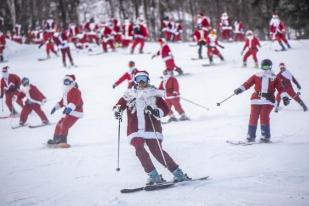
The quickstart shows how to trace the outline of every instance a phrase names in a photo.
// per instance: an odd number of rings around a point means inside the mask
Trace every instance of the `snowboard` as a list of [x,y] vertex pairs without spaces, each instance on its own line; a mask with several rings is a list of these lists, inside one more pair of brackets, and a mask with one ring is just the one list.
[[170,181],[159,184],[149,185],[133,188],[127,189],[123,189],[119,191],[122,193],[132,193],[140,191],[153,191],[160,190],[168,188],[175,186],[186,185],[184,184],[192,182],[208,180],[209,178],[209,176],[205,176],[205,177],[189,179],[181,182],[176,182]]

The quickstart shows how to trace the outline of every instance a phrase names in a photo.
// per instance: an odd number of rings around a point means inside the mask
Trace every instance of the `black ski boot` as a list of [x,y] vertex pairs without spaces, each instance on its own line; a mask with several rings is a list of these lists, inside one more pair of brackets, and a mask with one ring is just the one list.
[[302,107],[304,111],[307,111],[307,107],[303,101],[301,100],[299,103]]
[[65,136],[54,136],[54,137],[53,139],[49,139],[47,142],[48,145],[56,145],[62,143],[67,143],[67,137]]

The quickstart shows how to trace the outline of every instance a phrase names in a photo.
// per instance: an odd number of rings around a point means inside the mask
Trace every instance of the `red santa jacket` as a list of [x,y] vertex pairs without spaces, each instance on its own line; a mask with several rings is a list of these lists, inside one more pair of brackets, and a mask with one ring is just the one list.
[[287,89],[292,88],[292,84],[291,82],[295,83],[294,84],[299,86],[299,84],[295,77],[286,69],[284,71],[280,71],[277,75],[277,79],[278,77],[280,84],[281,82],[282,87]]
[[156,54],[157,56],[161,55],[162,58],[165,62],[169,60],[173,59],[173,55],[172,54],[169,46],[167,46],[169,45],[165,43],[161,48]]
[[82,118],[83,116],[83,102],[81,94],[81,91],[76,87],[78,86],[75,86],[68,91],[64,93],[62,99],[55,105],[56,109],[63,108],[61,107],[71,108],[72,110],[72,112],[68,115],[73,116],[78,118]]
[[217,48],[215,47],[219,45],[218,39],[216,35],[208,35],[206,41],[206,45],[211,48]]
[[104,26],[101,31],[101,35],[102,35],[103,42],[106,42],[113,39],[113,35],[112,34],[113,32],[111,28],[107,26]]
[[98,30],[98,25],[92,22],[87,22],[84,27],[84,30],[89,34],[96,34],[97,28]]
[[162,32],[165,32],[169,30],[169,21],[167,20],[162,20],[161,23],[161,28]]
[[148,35],[147,29],[144,25],[140,24],[139,25],[135,25],[134,28],[133,33],[134,33],[133,37],[135,38],[133,39],[146,39],[146,38]]
[[130,22],[129,24],[123,24],[122,27],[122,37],[123,39],[132,40],[133,36],[133,26]]
[[[127,117],[128,121],[127,130],[127,135],[130,140],[136,137],[141,137],[145,139],[163,139],[162,130],[160,119],[155,118],[154,116],[146,114],[145,109],[148,105],[155,109],[159,109],[160,117],[166,116],[170,112],[166,102],[162,99],[162,93],[157,89],[150,86],[144,89],[132,88],[126,91],[122,98],[120,98],[115,107],[119,107],[122,111],[127,110]],[[154,132],[150,118],[152,120],[155,130]]]
[[239,21],[240,22],[235,21],[234,24],[234,31],[232,31],[236,34],[240,34],[244,33],[244,24],[243,23]]
[[164,90],[165,92],[165,99],[170,99],[179,98],[179,87],[178,80],[174,77],[170,75],[167,75],[165,79],[160,83],[159,88],[160,90]]
[[283,22],[281,21],[280,20],[279,24],[270,24],[269,27],[269,32],[272,34],[276,34],[274,35],[279,34],[284,34],[285,32],[285,26]]
[[4,34],[3,34],[1,35],[0,36],[0,49],[5,47],[6,43],[6,39]]
[[258,50],[258,47],[260,47],[260,42],[258,38],[254,36],[252,39],[247,38],[245,42],[245,44],[243,48],[243,52],[247,47],[249,49]]
[[69,35],[70,37],[74,37],[80,33],[81,31],[79,30],[81,30],[79,26],[75,25],[70,25],[69,28]]
[[250,87],[254,85],[254,92],[251,96],[251,104],[256,105],[263,105],[267,104],[274,105],[275,103],[275,96],[274,94],[277,89],[279,93],[283,92],[282,97],[287,95],[278,78],[276,78],[276,75],[270,71],[265,71],[254,74],[250,77],[246,82],[242,84],[241,88],[243,91],[249,89]]
[[226,30],[232,30],[231,22],[230,18],[221,18],[219,25],[221,31]]
[[1,96],[3,96],[3,94],[9,92],[13,92],[17,91],[20,86],[21,82],[21,81],[20,77],[15,74],[9,74],[8,78],[6,79],[7,78],[2,78],[1,81]]
[[197,25],[200,25],[204,31],[208,32],[211,27],[210,23],[210,19],[205,16],[202,17],[197,19]]
[[128,80],[128,88],[131,88],[134,84],[134,78],[133,80],[134,75],[139,71],[137,69],[133,69],[133,71],[129,71],[125,73],[114,83],[116,86],[120,85],[123,81]]
[[28,100],[32,103],[36,103],[40,104],[46,98],[39,89],[35,86],[31,84],[30,85],[25,87],[21,86],[21,92],[19,96],[20,99],[24,99]]
[[195,33],[193,35],[194,41],[199,42],[201,42],[202,41],[206,43],[206,41],[208,33],[206,31],[199,29],[201,30],[197,29],[193,32]]

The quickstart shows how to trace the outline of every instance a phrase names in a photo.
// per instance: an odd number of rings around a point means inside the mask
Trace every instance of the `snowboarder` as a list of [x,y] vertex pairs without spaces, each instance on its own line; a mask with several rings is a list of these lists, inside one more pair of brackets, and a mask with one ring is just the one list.
[[115,88],[123,82],[124,80],[128,80],[128,88],[131,88],[134,84],[134,78],[133,80],[134,75],[138,72],[138,70],[135,65],[135,62],[133,61],[129,61],[128,65],[129,69],[126,73],[125,73],[114,83],[112,87]]
[[127,135],[130,140],[131,145],[135,148],[136,155],[140,161],[145,171],[148,175],[147,185],[161,183],[164,181],[162,177],[158,172],[152,162],[149,155],[144,146],[145,142],[148,147],[152,155],[174,175],[174,181],[183,181],[187,179],[187,175],[183,173],[179,166],[162,147],[163,136],[160,118],[167,115],[169,112],[168,106],[162,97],[162,92],[149,84],[150,81],[148,72],[144,71],[140,71],[135,75],[134,80],[136,85],[130,89],[127,90],[114,107],[114,112],[116,119],[121,119],[123,110],[127,110],[128,125],[127,130]]
[[37,87],[32,84],[30,84],[30,82],[29,78],[25,77],[24,77],[21,82],[21,90],[20,99],[24,101],[24,105],[21,112],[20,117],[19,125],[22,126],[26,123],[28,116],[32,111],[33,110],[37,113],[40,118],[42,122],[42,124],[48,124],[49,122],[44,112],[41,108],[41,104],[42,105],[46,103],[46,98]]
[[3,53],[5,48],[6,42],[6,38],[2,31],[0,31],[0,63],[3,62],[4,62],[4,60]]
[[55,105],[51,111],[51,114],[55,113],[55,111],[63,107],[66,107],[63,111],[63,116],[58,122],[55,128],[53,139],[49,139],[46,144],[52,145],[56,145],[60,147],[70,147],[67,143],[67,138],[69,130],[76,122],[78,119],[83,117],[83,102],[81,92],[78,87],[76,80],[75,75],[65,75],[63,82],[63,87],[64,91],[62,99]]
[[133,34],[133,43],[131,49],[131,54],[135,53],[134,52],[135,47],[139,44],[140,44],[140,46],[139,53],[143,53],[144,43],[145,45],[145,40],[148,36],[148,32],[146,27],[143,23],[143,20],[139,17],[138,16],[136,24],[134,25]]
[[[289,96],[297,102],[298,102],[305,112],[306,110],[307,112],[307,107],[300,97],[299,94],[294,91],[292,84],[292,81],[300,91],[301,87],[297,80],[295,78],[290,72],[290,71],[286,69],[286,67],[284,63],[280,63],[279,65],[280,71],[277,75],[277,78],[279,78],[279,80]],[[281,93],[279,92],[276,97],[277,103],[275,108],[275,112],[278,112],[281,99]]]
[[217,33],[215,29],[212,29],[209,34],[206,40],[206,44],[208,51],[207,49],[207,53],[209,60],[210,64],[213,64],[213,56],[216,55],[222,60],[220,61],[224,61],[224,59],[222,55],[218,49],[217,46],[223,49],[225,48],[223,46],[219,44],[217,36]]
[[244,52],[248,47],[248,49],[243,57],[243,66],[246,67],[247,65],[247,58],[252,55],[253,58],[255,63],[255,67],[258,68],[258,60],[256,55],[258,51],[258,47],[261,47],[259,39],[257,38],[251,30],[248,30],[246,33],[246,39],[245,44],[242,51],[241,50],[241,54],[242,56]]
[[261,131],[262,138],[259,140],[266,143],[270,142],[271,135],[270,130],[270,120],[269,116],[275,104],[275,91],[278,90],[283,98],[284,105],[289,105],[289,99],[286,93],[282,87],[280,82],[276,75],[271,71],[272,67],[272,61],[268,59],[264,59],[261,63],[261,68],[263,71],[253,75],[244,83],[238,88],[234,90],[234,94],[238,95],[239,94],[253,86],[255,90],[251,97],[251,109],[248,129],[247,140],[249,142],[254,142],[256,137],[256,131],[257,127],[258,119],[260,119]]
[[292,48],[291,47],[286,38],[286,36],[285,32],[286,32],[285,24],[280,20],[278,15],[277,14],[273,14],[269,24],[269,31],[271,40],[273,41],[277,40],[279,44],[281,47],[281,51],[285,51],[286,49],[282,42],[284,42],[288,48]]
[[174,58],[171,51],[169,46],[164,38],[160,38],[159,41],[159,42],[161,49],[155,53],[152,57],[152,59],[156,57],[157,56],[161,55],[161,56],[165,63],[166,69],[166,70],[171,71],[175,70],[180,75],[184,74],[183,73],[183,70],[175,64]]
[[19,76],[15,74],[11,73],[8,72],[9,68],[8,66],[4,66],[2,69],[1,89],[1,93],[0,98],[3,98],[4,94],[6,99],[5,102],[11,114],[9,115],[12,116],[12,117],[17,115],[18,114],[14,107],[13,106],[13,98],[16,98],[16,103],[23,107],[23,104],[20,98],[19,99],[20,93],[19,89],[21,82],[21,80]]
[[189,120],[189,119],[186,115],[181,105],[180,101],[179,84],[177,78],[174,77],[172,71],[164,70],[163,73],[163,82],[162,80],[159,86],[159,90],[164,90],[165,94],[165,99],[169,108],[170,111],[168,115],[169,117],[170,118],[166,121],[169,122],[174,121],[178,121],[178,120],[175,116],[172,111],[172,106],[177,111],[180,116],[179,121]]

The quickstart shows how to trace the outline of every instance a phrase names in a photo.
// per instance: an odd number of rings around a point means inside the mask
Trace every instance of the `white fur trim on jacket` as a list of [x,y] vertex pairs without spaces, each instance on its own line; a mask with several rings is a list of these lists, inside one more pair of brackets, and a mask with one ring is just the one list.
[[142,130],[135,132],[130,134],[130,135],[127,136],[127,138],[128,136],[130,143],[132,139],[137,137],[141,137],[145,139],[154,139],[158,138],[159,140],[163,140],[163,136],[162,133],[149,131],[150,132],[145,131],[141,131]]

